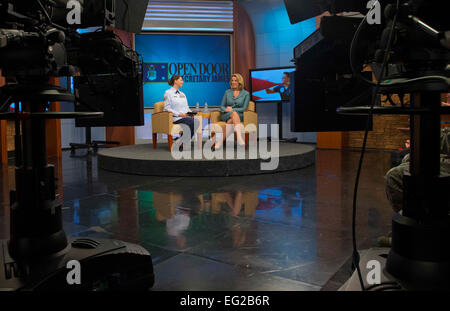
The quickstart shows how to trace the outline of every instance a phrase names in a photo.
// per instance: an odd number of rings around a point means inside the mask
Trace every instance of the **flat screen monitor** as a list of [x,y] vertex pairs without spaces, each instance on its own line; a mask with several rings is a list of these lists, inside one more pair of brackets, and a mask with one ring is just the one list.
[[273,68],[254,69],[250,70],[250,88],[252,101],[261,103],[262,102],[278,102],[282,101],[289,102],[292,90],[291,87],[291,73],[295,71],[295,67],[279,67]]

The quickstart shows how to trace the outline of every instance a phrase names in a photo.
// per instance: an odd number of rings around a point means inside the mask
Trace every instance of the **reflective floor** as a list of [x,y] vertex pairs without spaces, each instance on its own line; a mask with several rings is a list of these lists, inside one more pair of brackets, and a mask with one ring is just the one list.
[[[212,178],[168,178],[127,175],[98,170],[96,155],[88,156],[80,150],[75,158],[65,151],[61,159],[50,159],[57,171],[59,196],[63,201],[65,231],[68,235],[100,237],[110,237],[140,244],[150,251],[154,260],[156,279],[154,290],[320,290],[348,259],[352,253],[351,234],[352,196],[359,153],[348,151],[318,150],[316,165],[302,170],[259,176]],[[389,232],[392,214],[385,196],[383,176],[390,166],[390,154],[385,152],[367,152],[360,182],[357,221],[357,235],[359,248],[369,248],[375,245],[376,238]],[[1,179],[0,238],[7,238],[9,234],[9,185],[14,185],[14,166],[2,166]]]

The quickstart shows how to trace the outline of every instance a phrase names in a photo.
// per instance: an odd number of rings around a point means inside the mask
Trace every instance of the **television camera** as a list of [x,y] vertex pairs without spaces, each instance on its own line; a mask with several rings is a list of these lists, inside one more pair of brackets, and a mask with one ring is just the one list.
[[[450,197],[447,192],[450,187],[450,176],[440,175],[440,114],[450,114],[450,107],[441,107],[441,94],[449,92],[450,80],[450,20],[443,1],[406,0],[354,1],[329,0],[315,1],[304,1],[284,0],[291,22],[295,23],[328,11],[332,16],[321,16],[321,28],[294,49],[294,55],[297,71],[295,92],[302,91],[292,104],[293,109],[314,110],[315,102],[302,100],[309,96],[301,85],[312,80],[323,81],[331,76],[338,77],[343,74],[350,74],[372,90],[372,100],[370,105],[359,107],[363,102],[357,98],[350,104],[342,104],[336,110],[338,115],[363,116],[369,120],[373,114],[402,114],[410,116],[411,143],[410,173],[404,175],[404,199],[402,215],[395,215],[392,224],[392,246],[386,262],[385,273],[405,289],[450,289],[447,277],[450,273]],[[309,58],[312,50],[325,41],[329,41],[323,50],[331,51],[332,59],[338,66],[321,67],[317,71]],[[398,94],[402,105],[375,106],[376,96],[380,94],[387,95]],[[362,75],[362,70],[370,64],[377,77],[376,82]],[[354,254],[354,263],[357,268],[361,285],[364,289],[358,262],[358,255]],[[358,173],[361,167],[369,125],[368,121]],[[409,105],[403,101],[404,94],[410,94],[411,99]],[[355,221],[357,185],[356,181],[353,217]],[[348,17],[342,12],[358,12],[357,16]],[[324,54],[316,50],[315,57],[319,60]],[[315,119],[308,115],[302,118]],[[376,14],[379,18],[372,19]]]
[[[107,0],[103,1],[85,0],[75,1],[53,0],[0,0],[0,69],[7,82],[0,90],[0,119],[15,120],[16,132],[15,139],[16,189],[10,192],[10,241],[0,241],[0,290],[91,290],[114,289],[148,289],[153,285],[154,277],[151,256],[145,249],[139,246],[115,240],[91,238],[67,238],[63,229],[62,214],[62,205],[56,194],[54,167],[47,163],[45,136],[45,120],[50,119],[73,118],[102,118],[103,112],[48,112],[49,103],[58,101],[78,102],[87,106],[82,94],[73,94],[63,88],[50,84],[49,79],[53,77],[71,76],[82,77],[95,93],[95,76],[107,76],[113,79],[119,78],[129,82],[136,94],[142,92],[142,63],[138,54],[124,45],[116,35],[112,26],[127,31],[140,31],[148,1]],[[68,282],[68,266],[79,263],[81,282]],[[99,26],[97,31],[80,34],[76,29]],[[13,112],[5,112],[12,103],[19,103]],[[136,96],[138,103],[142,105],[142,96]],[[69,19],[74,13],[76,18]]]

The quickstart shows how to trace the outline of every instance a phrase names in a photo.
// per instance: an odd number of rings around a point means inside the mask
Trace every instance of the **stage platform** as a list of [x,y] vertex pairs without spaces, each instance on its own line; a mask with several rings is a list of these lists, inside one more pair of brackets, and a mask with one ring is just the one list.
[[[104,149],[98,152],[98,166],[102,169],[126,174],[160,176],[229,176],[250,175],[267,174],[292,170],[299,169],[312,165],[315,161],[315,146],[296,143],[288,143],[280,142],[279,147],[279,162],[277,168],[273,170],[261,170],[261,162],[269,162],[270,160],[264,160],[259,157],[259,151],[257,159],[249,159],[246,151],[246,159],[225,159],[225,151],[221,151],[224,153],[223,159],[186,159],[175,160],[169,151],[168,144],[158,143],[158,149],[153,149],[153,144],[141,144]],[[270,151],[270,143],[268,143]]]

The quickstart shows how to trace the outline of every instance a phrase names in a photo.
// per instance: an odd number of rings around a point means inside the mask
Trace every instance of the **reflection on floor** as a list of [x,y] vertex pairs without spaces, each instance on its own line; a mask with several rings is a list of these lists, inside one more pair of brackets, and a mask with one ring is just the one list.
[[[347,151],[318,150],[316,165],[302,170],[260,176],[209,178],[168,178],[126,175],[97,170],[97,156],[70,156],[70,152],[63,152],[62,159],[51,159],[57,170],[59,197],[63,200],[65,229],[68,235],[100,237],[110,237],[140,244],[150,251],[154,260],[156,279],[154,290],[319,290],[339,269],[351,255],[351,204],[354,179],[359,153]],[[377,237],[389,231],[392,214],[384,193],[383,177],[390,164],[389,153],[368,152],[360,181],[357,228],[359,247],[366,248],[373,246]],[[14,166],[2,166],[1,179],[0,238],[7,238],[9,230],[8,184],[14,184]],[[329,283],[326,288],[334,288]]]

